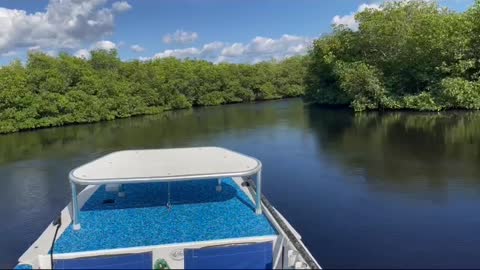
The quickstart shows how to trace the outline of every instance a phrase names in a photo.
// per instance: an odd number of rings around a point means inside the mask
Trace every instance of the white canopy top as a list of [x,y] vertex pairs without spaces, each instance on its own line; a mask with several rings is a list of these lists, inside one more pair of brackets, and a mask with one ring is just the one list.
[[75,169],[70,172],[70,181],[80,184],[132,183],[145,182],[177,181],[254,175],[261,169],[261,164],[259,160],[227,149],[216,147],[200,147],[196,148],[161,149],[155,150],[131,150],[114,152]]

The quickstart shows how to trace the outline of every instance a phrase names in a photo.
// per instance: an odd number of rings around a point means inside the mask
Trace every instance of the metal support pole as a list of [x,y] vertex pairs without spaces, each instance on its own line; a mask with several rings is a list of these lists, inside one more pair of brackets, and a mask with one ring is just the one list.
[[125,197],[125,193],[124,189],[123,184],[120,184],[119,187],[118,192],[118,196],[121,197]]
[[80,230],[81,228],[79,217],[79,209],[77,196],[76,185],[74,182],[70,181],[71,187],[72,199],[72,203],[73,223],[73,229],[76,230]]
[[168,192],[167,197],[167,202],[166,206],[169,211],[171,208],[170,199],[171,201],[171,182],[168,182],[167,185]]
[[262,213],[261,196],[261,184],[262,186],[261,177],[261,169],[257,174],[256,192],[256,211],[255,211],[257,215],[261,215]]
[[218,180],[218,185],[216,186],[216,190],[217,192],[221,192],[222,190],[222,180],[220,177]]

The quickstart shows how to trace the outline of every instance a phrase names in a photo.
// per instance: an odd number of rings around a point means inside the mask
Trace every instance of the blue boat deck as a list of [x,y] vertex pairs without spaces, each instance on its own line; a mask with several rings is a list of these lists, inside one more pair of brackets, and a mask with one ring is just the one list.
[[278,234],[264,215],[255,215],[254,204],[232,179],[225,179],[222,184],[222,192],[216,192],[217,180],[175,182],[171,183],[171,210],[166,209],[168,189],[167,183],[124,184],[125,197],[118,197],[115,193],[105,192],[105,186],[101,186],[84,205],[80,212],[81,230],[75,231],[69,226],[56,243],[54,253],[65,253],[168,244],[273,235]]

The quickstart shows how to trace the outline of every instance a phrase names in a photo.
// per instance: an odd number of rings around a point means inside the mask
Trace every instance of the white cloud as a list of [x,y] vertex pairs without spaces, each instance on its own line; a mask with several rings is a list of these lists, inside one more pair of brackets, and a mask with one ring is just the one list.
[[117,49],[117,47],[115,43],[107,40],[102,40],[95,43],[92,48],[94,50],[110,50]]
[[212,53],[223,48],[225,46],[223,42],[221,42],[215,41],[217,42],[208,43],[203,46],[202,51],[205,53]]
[[52,57],[56,57],[58,54],[59,53],[55,50],[48,50],[44,52],[46,54]]
[[250,49],[250,50],[262,53],[269,53],[275,50],[275,42],[272,38],[259,37],[258,36],[254,38],[249,45]]
[[133,45],[129,48],[133,51],[139,53],[144,51],[145,49],[139,45],[135,44],[136,45]]
[[239,43],[235,43],[231,45],[222,49],[221,55],[227,57],[233,57],[240,56],[244,53],[246,48],[245,47],[243,44]]
[[177,43],[182,44],[186,44],[191,43],[197,40],[199,36],[198,33],[194,32],[190,32],[181,30],[178,30],[173,33],[164,35],[163,40],[164,43],[168,44]]
[[40,51],[41,49],[41,47],[37,45],[38,46],[32,46],[28,47],[28,51]]
[[2,53],[1,56],[4,57],[12,57],[17,55],[17,52],[15,51],[7,51],[9,52]]
[[305,54],[308,50],[308,46],[305,44],[300,44],[293,46],[289,47],[287,52],[289,53],[298,54]]
[[355,18],[356,13],[361,12],[367,9],[369,9],[380,10],[381,8],[379,4],[370,4],[362,3],[358,8],[356,12],[353,12],[348,15],[341,16],[339,15],[334,16],[332,20],[332,24],[337,25],[343,25],[355,31],[358,30],[359,25]]
[[85,48],[77,50],[73,55],[76,57],[80,58],[89,59],[91,56],[90,50],[110,50],[119,48],[117,46],[114,42],[106,40],[102,40],[97,42],[90,46],[90,49],[85,49]]
[[114,2],[112,5],[112,9],[117,12],[124,12],[130,10],[132,8],[130,4],[128,2],[124,1],[120,1],[118,2]]
[[[82,44],[94,41],[112,33],[114,28],[115,10],[105,7],[107,0],[50,0],[44,12],[28,13],[24,10],[12,9],[0,7],[0,52],[7,52],[19,48],[25,48],[38,46],[42,48],[59,49],[66,49],[77,48]],[[117,4],[117,8],[121,6],[125,8],[125,4]]]
[[265,54],[263,55],[271,54],[275,55],[276,54],[288,52],[294,52],[291,48],[297,48],[302,45],[305,50],[297,50],[298,54],[306,53],[307,47],[313,40],[303,37],[290,35],[286,35],[286,34],[278,39],[267,38],[263,37],[258,37],[254,38],[248,46],[248,51],[255,54]]
[[180,49],[168,50],[155,54],[153,58],[160,58],[173,57],[182,59],[187,58],[193,58],[200,55],[202,51],[196,48],[192,47],[190,48]]
[[89,59],[91,56],[90,51],[86,49],[81,49],[79,50],[74,53],[74,56],[80,58]]
[[178,49],[172,49],[157,53],[152,58],[141,58],[141,60],[146,60],[158,58],[173,57],[181,59],[187,58],[208,60],[216,63],[221,62],[252,63],[271,60],[281,60],[293,56],[306,54],[314,38],[289,35],[284,35],[277,39],[262,37],[256,37],[246,44],[242,43],[234,43],[230,44],[218,41],[206,44],[200,47],[194,47]]
[[28,47],[27,51],[29,52],[27,53],[41,53],[54,57],[58,55],[58,51],[53,49],[47,49],[43,48],[40,46],[30,46],[32,47]]
[[357,30],[358,28],[358,24],[354,17],[355,17],[355,14],[353,12],[352,14],[343,16],[336,15],[332,20],[332,24],[337,25],[343,25],[353,30]]

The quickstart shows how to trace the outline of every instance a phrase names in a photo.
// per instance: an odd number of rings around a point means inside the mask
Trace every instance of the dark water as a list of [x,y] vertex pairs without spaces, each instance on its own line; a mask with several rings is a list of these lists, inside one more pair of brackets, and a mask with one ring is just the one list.
[[347,110],[333,110],[306,106],[296,99],[255,104],[242,104],[175,112],[164,115],[127,119],[104,123],[50,129],[0,136],[0,267],[12,267],[22,253],[39,235],[47,225],[69,201],[68,171],[81,163],[118,149],[176,147],[214,145],[227,147],[260,158],[264,165],[264,193],[302,235],[306,244],[324,268],[353,267],[359,268],[374,267],[480,267],[480,118],[480,113],[453,112],[438,114],[406,113],[370,114],[354,115]]

